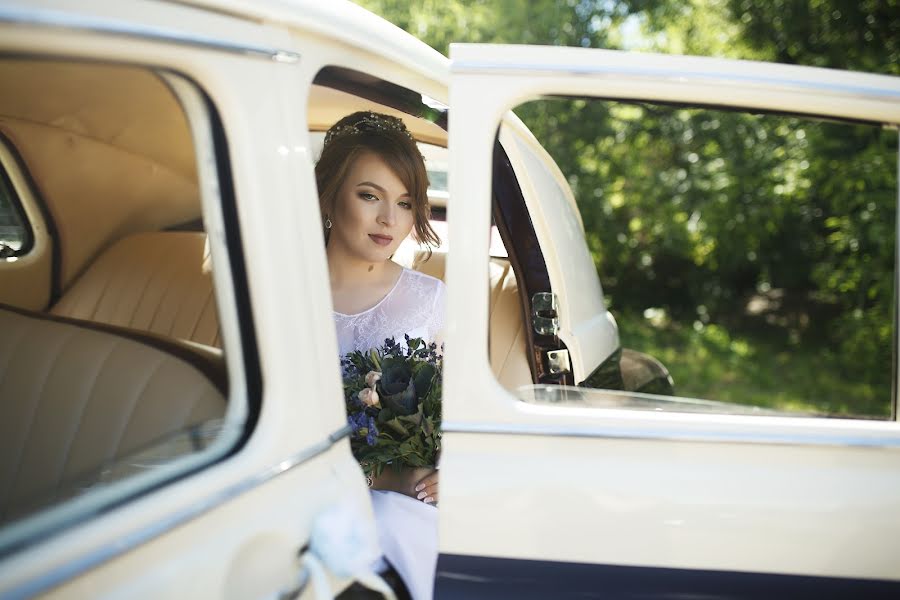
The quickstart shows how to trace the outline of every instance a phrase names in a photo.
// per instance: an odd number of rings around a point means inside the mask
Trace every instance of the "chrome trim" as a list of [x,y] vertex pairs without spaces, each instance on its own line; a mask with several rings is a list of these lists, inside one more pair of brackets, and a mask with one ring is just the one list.
[[134,24],[116,19],[80,16],[60,11],[35,9],[27,10],[4,7],[0,9],[0,23],[10,23],[16,25],[43,27],[90,32],[138,38],[146,40],[166,42],[186,46],[195,47],[270,59],[277,62],[296,63],[300,58],[299,54],[277,48],[233,43],[225,40],[173,29]]
[[4,599],[25,599],[44,593],[61,584],[112,559],[175,529],[206,513],[326,452],[340,440],[350,435],[353,428],[348,424],[328,435],[325,440],[312,445],[256,474],[212,494],[205,499],[187,506],[159,521],[75,559],[47,573],[41,575],[4,593]]
[[785,91],[813,91],[817,93],[844,97],[853,96],[875,100],[891,99],[900,101],[900,91],[883,88],[805,81],[767,76],[747,75],[731,72],[700,72],[687,70],[676,72],[666,69],[640,67],[601,65],[575,66],[566,64],[507,64],[492,62],[466,60],[453,62],[450,69],[453,74],[519,75],[526,71],[529,76],[564,76],[568,75],[612,77],[626,76],[632,79],[662,81],[687,85],[694,83],[715,81],[724,84],[740,85],[747,84],[772,88],[780,88]]
[[468,423],[443,421],[441,429],[446,433],[519,435],[570,438],[631,439],[637,440],[718,443],[744,443],[797,446],[827,446],[900,449],[900,430],[894,435],[863,436],[848,434],[825,434],[817,432],[795,432],[787,433],[761,432],[723,432],[710,429],[694,431],[685,429],[664,431],[639,427],[567,426],[563,428],[557,425],[548,426],[498,423]]
[[[898,329],[900,325],[900,299],[898,295],[900,291],[900,250],[900,210],[895,215],[895,256],[893,288],[894,307],[892,317],[893,333],[892,331],[893,353],[892,360],[891,419],[895,421],[900,420],[898,413],[898,394],[900,394],[900,364],[900,333]],[[897,137],[897,149],[900,150],[900,131],[897,127],[893,127]],[[900,186],[898,186],[895,209],[900,209]],[[900,152],[898,152],[897,171],[898,182],[900,182]]]

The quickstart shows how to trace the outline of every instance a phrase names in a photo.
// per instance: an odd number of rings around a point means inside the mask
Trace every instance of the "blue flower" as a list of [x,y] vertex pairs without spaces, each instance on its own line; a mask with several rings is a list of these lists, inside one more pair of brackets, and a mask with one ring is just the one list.
[[354,435],[360,435],[360,431],[368,426],[368,420],[364,412],[359,412],[348,415],[348,420],[352,428]]
[[369,416],[367,424],[367,430],[366,441],[369,446],[373,446],[376,444],[376,440],[378,433],[375,421],[373,417]]

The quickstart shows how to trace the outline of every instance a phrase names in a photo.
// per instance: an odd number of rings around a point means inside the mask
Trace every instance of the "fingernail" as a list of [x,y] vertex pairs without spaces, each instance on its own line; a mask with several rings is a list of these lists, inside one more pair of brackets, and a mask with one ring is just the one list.
[[424,499],[424,503],[431,503],[434,501],[433,497],[428,497]]
[[415,487],[415,491],[420,491],[424,488],[424,484],[420,484]]
[[427,496],[426,492],[421,492],[417,495],[417,499],[421,500]]

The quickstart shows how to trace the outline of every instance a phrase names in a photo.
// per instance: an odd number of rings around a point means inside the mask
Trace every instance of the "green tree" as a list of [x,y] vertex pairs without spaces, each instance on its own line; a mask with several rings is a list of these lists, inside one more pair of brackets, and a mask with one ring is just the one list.
[[[824,363],[889,390],[892,324],[897,175],[897,133],[874,126],[821,123],[788,115],[759,116],[734,112],[566,99],[534,101],[515,109],[566,174],[580,207],[601,280],[617,311],[638,311],[656,306],[687,322],[717,323],[735,332],[748,325],[745,308],[749,297],[774,289],[781,293],[781,311],[769,333],[792,343],[820,349]],[[548,44],[670,52],[778,62],[900,75],[900,0],[611,0],[527,1],[429,0],[413,5],[395,0],[365,0],[359,2],[445,53],[452,41]]]

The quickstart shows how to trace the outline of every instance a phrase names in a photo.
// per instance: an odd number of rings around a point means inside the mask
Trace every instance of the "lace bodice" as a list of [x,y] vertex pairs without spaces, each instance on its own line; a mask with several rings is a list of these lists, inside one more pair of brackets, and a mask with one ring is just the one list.
[[404,268],[396,284],[378,304],[363,312],[351,315],[333,312],[341,357],[354,350],[366,351],[382,344],[386,338],[391,337],[402,344],[405,333],[412,338],[419,337],[427,343],[440,342],[445,308],[445,285],[441,280],[410,269]]

